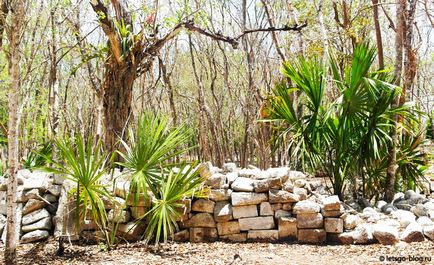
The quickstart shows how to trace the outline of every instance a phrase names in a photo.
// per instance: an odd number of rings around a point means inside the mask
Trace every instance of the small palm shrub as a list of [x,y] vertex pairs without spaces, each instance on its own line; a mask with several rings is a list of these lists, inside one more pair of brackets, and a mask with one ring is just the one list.
[[[356,45],[353,53],[351,64],[341,67],[332,56],[328,66],[316,58],[310,59],[300,58],[290,63],[284,63],[283,74],[293,82],[294,86],[290,88],[283,85],[277,85],[269,99],[269,116],[263,120],[273,123],[283,139],[288,140],[288,151],[305,165],[305,170],[319,171],[330,178],[334,192],[342,198],[348,184],[355,183],[356,179],[361,178],[363,196],[377,196],[383,190],[389,149],[393,143],[389,135],[394,125],[393,120],[394,115],[400,115],[401,121],[396,129],[403,130],[409,139],[416,139],[410,128],[412,124],[417,124],[418,112],[409,104],[392,108],[392,103],[400,92],[400,88],[392,84],[392,79],[387,73],[371,71],[376,51],[368,43]],[[404,140],[398,152],[401,156],[398,162],[400,178],[403,182],[420,177],[423,169],[418,156],[412,154],[418,148],[420,141],[415,141],[411,151]],[[338,94],[335,100],[328,100],[325,92],[328,82],[332,91]],[[298,101],[294,103],[291,94],[299,90],[301,94]],[[294,109],[295,104],[301,105],[303,109],[301,117]],[[327,81],[326,76],[330,71],[334,80]]]
[[[191,166],[184,162],[175,162],[174,158],[179,155],[184,154],[192,148],[186,147],[190,139],[190,133],[185,126],[179,126],[175,128],[170,128],[168,118],[163,116],[147,113],[140,118],[138,123],[137,130],[129,130],[129,143],[122,141],[125,152],[118,152],[124,161],[117,163],[129,170],[131,184],[129,197],[133,197],[136,204],[140,197],[150,200],[148,193],[149,191],[154,198],[154,205],[143,217],[149,219],[149,225],[146,232],[146,238],[149,242],[154,236],[157,244],[161,238],[164,242],[177,228],[176,220],[179,218],[179,210],[182,205],[180,200],[186,197],[190,197],[194,193],[201,194],[200,189],[203,179],[193,170]],[[180,165],[182,166],[180,170],[175,172],[171,169]]]
[[102,150],[102,144],[99,140],[95,145],[91,137],[86,144],[81,136],[77,136],[72,141],[64,139],[55,140],[55,146],[58,151],[58,161],[51,161],[52,167],[48,168],[48,171],[58,174],[64,175],[68,179],[75,183],[76,187],[70,191],[71,195],[75,195],[76,205],[76,213],[77,229],[89,214],[99,228],[106,236],[108,241],[107,226],[107,216],[103,198],[110,198],[110,195],[106,188],[100,183],[101,178],[105,173],[105,166],[107,159],[107,155]]
[[46,166],[50,160],[53,150],[53,143],[48,141],[44,143],[38,148],[39,149],[33,150],[23,159],[22,163],[24,168],[32,170],[38,168],[42,168]]

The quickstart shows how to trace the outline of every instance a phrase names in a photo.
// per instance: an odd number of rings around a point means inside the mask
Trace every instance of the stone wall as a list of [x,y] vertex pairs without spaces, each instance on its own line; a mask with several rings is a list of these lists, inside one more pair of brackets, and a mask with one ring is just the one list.
[[[404,194],[398,193],[393,203],[389,204],[380,201],[376,207],[366,207],[362,210],[360,206],[354,203],[346,204],[340,201],[337,196],[330,196],[322,179],[309,178],[303,173],[285,167],[273,168],[263,171],[253,167],[246,169],[239,169],[232,163],[225,164],[222,170],[207,163],[200,165],[199,172],[208,179],[205,184],[209,187],[209,196],[205,198],[184,199],[178,224],[180,228],[173,238],[176,241],[205,242],[220,240],[236,242],[253,241],[294,241],[318,244],[330,242],[346,244],[363,244],[379,242],[383,244],[394,244],[400,241],[410,242],[427,240],[434,240],[434,196],[429,197],[409,191]],[[60,236],[68,236],[73,239],[77,239],[79,233],[74,229],[73,198],[67,195],[73,184],[58,177],[38,171],[32,173],[23,169],[19,174],[19,205],[21,244],[45,239],[51,235]],[[146,223],[136,221],[151,207],[152,201],[140,199],[137,203],[132,197],[128,197],[129,185],[128,178],[118,172],[113,175],[107,175],[104,180],[108,189],[114,196],[113,200],[104,201],[109,221],[120,223],[118,227],[118,235],[130,241],[140,239],[146,228]],[[93,240],[99,238],[95,223],[87,219],[81,226],[80,236]],[[5,203],[5,183],[0,188],[0,231],[3,241],[6,234],[4,228],[6,210]]]

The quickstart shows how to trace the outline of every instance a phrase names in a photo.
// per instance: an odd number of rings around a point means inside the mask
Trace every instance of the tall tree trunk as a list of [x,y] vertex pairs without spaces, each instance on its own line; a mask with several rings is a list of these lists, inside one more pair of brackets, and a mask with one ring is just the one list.
[[57,33],[56,35],[57,26],[55,20],[56,14],[53,7],[51,7],[52,11],[50,12],[51,32],[51,37],[50,58],[51,62],[50,62],[49,85],[49,110],[50,108],[49,120],[48,127],[49,125],[48,135],[56,136],[58,129],[58,124],[59,118],[58,120],[59,98],[59,90],[57,76],[57,46],[56,48],[57,42]]
[[[406,31],[406,26],[404,14],[406,10],[406,0],[397,0],[396,4],[397,6],[396,12],[397,22],[396,32],[395,49],[396,50],[395,67],[394,73],[395,77],[395,84],[399,85],[401,81],[402,69],[403,50],[404,38],[404,34]],[[394,117],[393,126],[391,130],[391,135],[392,141],[389,153],[387,173],[386,176],[385,195],[384,199],[388,202],[392,202],[395,192],[395,187],[397,167],[396,158],[397,147],[399,143],[397,128],[398,120],[399,118],[396,114]],[[399,96],[394,100],[393,105],[394,107],[398,106],[399,102]]]
[[20,78],[20,53],[19,48],[25,12],[23,0],[11,1],[10,15],[11,13],[11,24],[8,28],[9,46],[9,52],[8,56],[9,66],[9,72],[11,80],[8,97],[9,99],[8,106],[9,110],[8,133],[8,178],[7,201],[7,228],[5,258],[5,264],[16,264],[16,249],[19,239],[19,231],[15,228],[20,225],[20,220],[17,220],[17,173],[19,165],[18,159],[19,145],[18,137],[20,120],[19,115],[19,100]]
[[373,7],[374,27],[375,25],[376,41],[377,45],[378,57],[379,69],[384,69],[384,62],[383,47],[381,29],[379,21],[378,4],[378,0],[372,0]]

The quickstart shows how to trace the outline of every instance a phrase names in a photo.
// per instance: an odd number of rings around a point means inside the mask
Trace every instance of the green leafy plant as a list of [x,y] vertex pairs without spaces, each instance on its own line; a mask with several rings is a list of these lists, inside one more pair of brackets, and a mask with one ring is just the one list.
[[42,168],[47,165],[52,155],[53,147],[52,148],[53,144],[52,142],[46,142],[40,146],[39,149],[31,151],[26,158],[23,159],[22,163],[24,168],[32,170],[33,169],[38,168]]
[[[334,192],[342,198],[348,184],[355,183],[356,178],[362,178],[363,195],[376,196],[384,187],[384,181],[387,165],[387,156],[392,142],[389,134],[394,125],[392,121],[395,115],[402,117],[398,129],[402,129],[411,136],[411,124],[417,124],[418,112],[408,103],[398,107],[392,107],[392,102],[400,94],[400,88],[393,85],[391,77],[385,71],[377,72],[370,70],[375,57],[375,49],[365,42],[355,47],[350,64],[340,65],[332,55],[329,66],[324,64],[317,58],[310,59],[300,58],[290,63],[284,63],[283,74],[292,81],[295,86],[290,88],[283,85],[277,85],[269,99],[269,116],[263,120],[273,122],[283,138],[289,141],[289,152],[300,160],[310,170],[319,171],[330,178]],[[420,164],[414,155],[410,155],[407,147],[404,143],[399,153],[406,156],[399,165],[404,177],[412,178],[419,177],[421,168],[409,165]],[[330,82],[330,88],[338,93],[335,100],[329,101],[325,95],[325,89],[327,84],[326,75],[331,71],[333,78]],[[300,94],[299,102],[294,102],[291,94],[298,90]],[[294,108],[295,103],[301,105],[304,113],[300,116]]]
[[111,199],[110,195],[106,188],[100,182],[101,178],[105,173],[105,164],[107,160],[107,155],[102,151],[102,144],[99,140],[95,146],[91,137],[86,144],[81,136],[77,136],[73,141],[63,139],[55,140],[55,145],[59,152],[59,161],[50,161],[54,165],[46,170],[58,174],[62,174],[68,179],[76,183],[76,187],[71,190],[71,194],[75,194],[76,198],[76,224],[79,229],[80,223],[90,215],[91,219],[98,225],[100,230],[106,235],[108,243],[107,222],[107,216],[104,204],[104,198]]

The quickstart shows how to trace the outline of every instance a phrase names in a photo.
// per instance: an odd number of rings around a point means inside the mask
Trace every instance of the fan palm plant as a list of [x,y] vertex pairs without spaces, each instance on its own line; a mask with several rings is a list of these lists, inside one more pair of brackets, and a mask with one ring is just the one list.
[[99,182],[105,173],[105,164],[107,160],[107,155],[102,152],[102,144],[100,140],[94,145],[93,140],[90,138],[86,144],[81,136],[77,136],[72,142],[68,140],[62,139],[55,140],[55,145],[58,150],[58,161],[50,161],[53,165],[46,170],[54,173],[63,175],[68,179],[76,183],[76,187],[69,192],[76,195],[76,224],[78,228],[83,220],[90,215],[103,233],[107,236],[107,217],[104,205],[104,198],[111,198],[109,193],[105,187]]
[[[341,69],[335,58],[331,57],[329,67],[316,58],[308,60],[301,58],[290,63],[284,63],[283,74],[293,82],[295,87],[291,88],[281,85],[276,86],[270,99],[270,116],[264,121],[270,121],[280,125],[281,135],[288,139],[291,152],[313,170],[319,170],[330,178],[335,194],[342,196],[348,182],[353,182],[358,176],[362,177],[363,185],[374,182],[374,178],[379,177],[383,178],[385,171],[383,164],[389,148],[392,143],[388,133],[393,126],[392,117],[398,115],[403,118],[399,126],[406,130],[406,125],[416,122],[417,118],[410,104],[393,108],[391,104],[400,92],[400,88],[393,86],[391,77],[385,72],[370,72],[375,56],[375,49],[365,42],[355,47],[350,65],[345,65]],[[337,99],[328,103],[325,96],[326,74],[330,71],[333,77],[331,84],[339,93]],[[303,115],[298,117],[294,109],[294,104],[301,104],[304,110]],[[294,91],[300,91],[301,95],[299,102],[293,102],[291,95]]]

